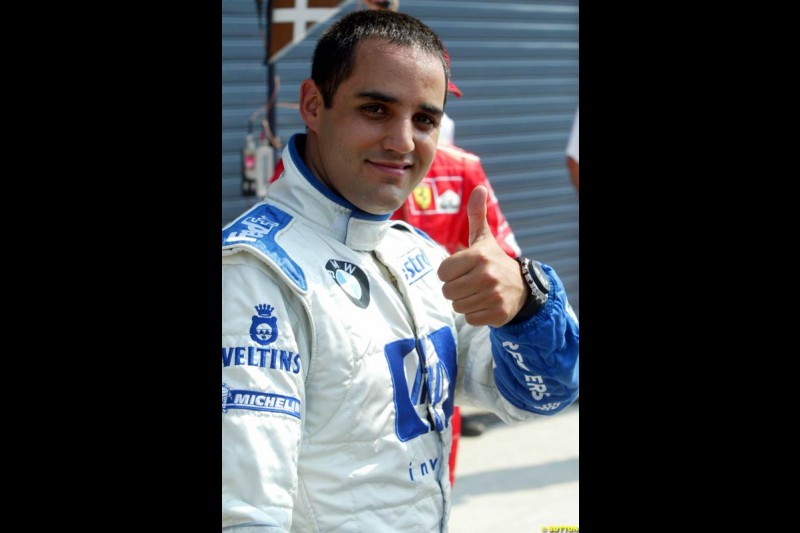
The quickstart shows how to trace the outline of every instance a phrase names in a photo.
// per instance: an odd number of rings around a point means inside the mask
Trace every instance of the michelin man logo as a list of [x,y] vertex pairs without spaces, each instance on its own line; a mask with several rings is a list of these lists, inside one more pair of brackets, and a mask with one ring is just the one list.
[[232,396],[229,387],[224,383],[222,383],[222,412],[226,414],[228,410],[227,408],[227,404],[231,397]]
[[261,304],[254,307],[258,314],[252,317],[252,321],[250,329],[250,336],[256,342],[261,345],[268,345],[275,341],[278,335],[277,318],[270,315],[274,309],[272,306]]

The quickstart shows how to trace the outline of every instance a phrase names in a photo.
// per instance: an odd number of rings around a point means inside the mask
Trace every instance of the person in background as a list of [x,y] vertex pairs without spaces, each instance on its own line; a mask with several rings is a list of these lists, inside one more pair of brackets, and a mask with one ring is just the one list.
[[579,194],[579,109],[576,109],[576,112],[566,150],[566,163],[570,176],[571,181],[575,189]]
[[427,173],[435,156],[450,75],[440,38],[417,18],[393,11],[358,10],[344,16],[321,34],[314,50],[310,77],[300,84],[299,111],[307,130],[291,137],[283,153],[284,170],[264,199],[222,229],[222,528],[247,533],[274,531],[447,531],[451,502],[449,475],[452,405],[465,402],[486,408],[508,423],[561,413],[579,393],[579,325],[559,276],[551,266],[533,260],[509,258],[487,226],[487,189],[479,185],[468,200],[469,246],[451,255],[412,225],[390,218]]

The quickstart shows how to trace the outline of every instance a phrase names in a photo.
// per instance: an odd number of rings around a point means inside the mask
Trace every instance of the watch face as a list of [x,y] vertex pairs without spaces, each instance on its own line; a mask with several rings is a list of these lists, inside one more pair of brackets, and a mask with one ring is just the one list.
[[539,287],[545,294],[549,293],[551,287],[548,279],[546,275],[540,265],[536,261],[532,260],[529,263],[533,276]]

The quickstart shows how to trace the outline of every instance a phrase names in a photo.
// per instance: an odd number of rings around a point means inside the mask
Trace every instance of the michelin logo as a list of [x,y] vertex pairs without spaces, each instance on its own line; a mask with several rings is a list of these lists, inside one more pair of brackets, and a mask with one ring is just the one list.
[[231,409],[241,409],[265,412],[273,412],[286,414],[300,419],[300,400],[292,397],[276,394],[247,390],[232,390],[224,382],[222,385],[222,412],[226,413]]

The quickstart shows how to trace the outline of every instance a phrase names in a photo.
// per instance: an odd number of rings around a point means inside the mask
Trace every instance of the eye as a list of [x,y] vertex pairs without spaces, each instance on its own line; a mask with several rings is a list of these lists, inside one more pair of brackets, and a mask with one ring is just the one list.
[[369,114],[378,115],[384,115],[387,113],[383,105],[377,104],[367,104],[362,106],[362,110]]
[[439,124],[438,120],[432,116],[426,115],[416,115],[414,119],[419,126],[427,129],[431,129],[438,126]]

